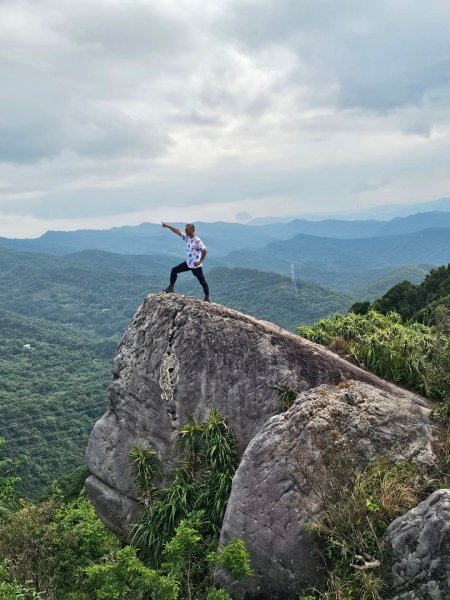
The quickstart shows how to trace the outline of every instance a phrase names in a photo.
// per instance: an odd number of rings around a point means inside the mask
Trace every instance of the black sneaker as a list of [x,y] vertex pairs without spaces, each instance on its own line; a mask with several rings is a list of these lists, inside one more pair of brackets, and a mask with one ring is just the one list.
[[211,300],[209,296],[205,296],[204,301],[207,302],[211,303]]
[[163,291],[166,293],[174,293],[174,286],[170,285],[165,289]]

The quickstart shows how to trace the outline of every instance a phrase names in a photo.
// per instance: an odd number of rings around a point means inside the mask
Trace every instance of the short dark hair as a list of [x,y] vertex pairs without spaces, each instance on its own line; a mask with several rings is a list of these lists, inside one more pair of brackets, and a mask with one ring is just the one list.
[[194,231],[195,229],[195,225],[191,223],[187,223],[186,226],[187,227],[192,227]]

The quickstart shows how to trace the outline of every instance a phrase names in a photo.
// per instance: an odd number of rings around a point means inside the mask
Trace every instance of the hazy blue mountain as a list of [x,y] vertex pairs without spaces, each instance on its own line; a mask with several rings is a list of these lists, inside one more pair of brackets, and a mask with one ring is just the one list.
[[298,219],[293,220],[287,223],[281,222],[272,224],[263,228],[270,227],[273,236],[277,236],[281,239],[288,239],[297,235],[302,234],[341,239],[352,239],[391,235],[396,235],[415,232],[425,229],[434,228],[450,228],[450,212],[437,212],[431,212],[411,215],[406,217],[397,217],[389,221],[375,220],[347,220],[327,219],[319,221],[313,221]]
[[403,217],[417,213],[420,213],[434,211],[450,211],[450,198],[446,197],[430,201],[408,204],[397,204],[374,207],[358,213],[356,218],[378,218],[391,219],[395,217]]
[[[118,227],[107,230],[82,230],[69,232],[59,231],[49,231],[38,239],[46,243],[48,247],[59,249],[66,248],[70,251],[88,249],[95,249],[124,254],[163,254],[174,257],[183,257],[183,241],[169,230],[164,228],[160,224],[144,223],[137,226],[130,226]],[[244,247],[259,248],[281,237],[272,233],[269,228],[261,230],[237,223],[214,222],[216,223],[196,223],[197,233],[206,244],[211,255],[222,256],[230,251]],[[184,231],[184,223],[174,223],[180,230]]]
[[[450,228],[450,212],[429,212],[386,221],[372,220],[359,221],[330,219],[318,221],[310,221],[302,219],[256,226],[225,222],[205,223],[200,222],[196,224],[198,233],[207,245],[209,253],[209,260],[220,258],[231,252],[246,248],[256,250],[278,240],[287,240],[301,234],[340,239],[351,239],[403,234],[430,228]],[[0,238],[0,246],[23,251],[64,255],[88,249],[94,249],[123,254],[165,255],[179,262],[183,254],[183,243],[180,238],[158,224],[144,223],[137,226],[118,227],[106,230],[50,231],[35,239],[18,239]],[[184,229],[184,224],[178,223],[180,229]]]
[[410,264],[428,264],[435,265],[447,263],[450,259],[450,231],[446,229],[429,229],[421,231],[397,236],[374,237],[363,239],[341,239],[323,238],[301,234],[289,240],[273,243],[260,250],[235,252],[231,253],[223,261],[223,265],[244,267],[277,272],[287,276],[291,263],[295,266],[297,278],[314,281],[334,289],[347,291],[363,285],[386,274],[395,267]]

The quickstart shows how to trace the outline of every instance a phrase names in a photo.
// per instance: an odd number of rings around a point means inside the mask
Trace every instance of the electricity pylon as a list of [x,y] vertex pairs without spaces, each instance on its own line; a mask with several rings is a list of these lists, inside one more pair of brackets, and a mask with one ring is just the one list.
[[297,286],[296,282],[295,271],[294,263],[291,263],[291,272],[292,288],[296,296],[298,293]]

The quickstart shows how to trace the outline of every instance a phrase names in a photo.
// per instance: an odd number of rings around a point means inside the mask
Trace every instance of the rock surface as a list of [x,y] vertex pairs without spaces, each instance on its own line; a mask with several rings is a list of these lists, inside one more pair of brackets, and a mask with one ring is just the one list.
[[[341,469],[344,474],[353,468],[348,456],[362,467],[376,457],[390,453],[393,460],[408,460],[427,465],[433,464],[437,460],[433,449],[441,431],[430,420],[430,410],[414,401],[360,382],[349,382],[334,386],[322,386],[302,393],[289,410],[270,419],[247,447],[234,478],[221,535],[221,545],[236,537],[244,540],[250,553],[255,576],[242,583],[232,585],[222,571],[217,574],[217,583],[227,588],[234,600],[251,599],[297,599],[300,592],[315,582],[320,559],[313,556],[314,546],[304,526],[320,518],[323,498],[331,497],[328,481],[340,475],[334,471]],[[339,468],[339,454],[343,458]]]
[[[136,496],[127,452],[135,445],[150,446],[157,451],[166,467],[175,459],[177,430],[192,416],[202,419],[213,405],[228,418],[237,435],[241,453],[271,415],[279,412],[279,398],[272,386],[283,386],[301,391],[327,383],[337,383],[350,379],[365,381],[400,398],[418,398],[353,365],[320,346],[271,324],[215,304],[210,304],[175,294],[149,295],[137,312],[130,327],[123,337],[113,364],[113,381],[109,389],[110,409],[96,424],[89,440],[87,451],[87,463],[93,475],[85,482],[88,494],[102,520],[117,533],[126,536],[129,526],[136,518]],[[161,379],[161,367],[164,363],[165,376]]]
[[450,489],[441,489],[433,493],[430,497],[415,508],[395,520],[387,529],[384,540],[384,555],[383,568],[389,593],[387,600],[447,600],[450,596]]

